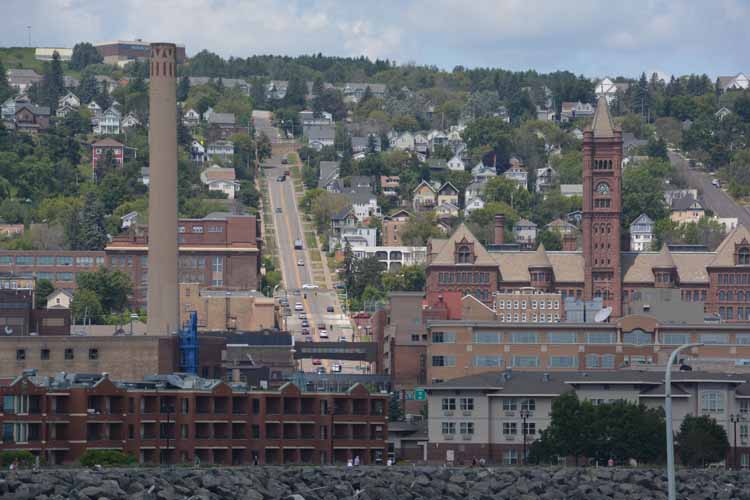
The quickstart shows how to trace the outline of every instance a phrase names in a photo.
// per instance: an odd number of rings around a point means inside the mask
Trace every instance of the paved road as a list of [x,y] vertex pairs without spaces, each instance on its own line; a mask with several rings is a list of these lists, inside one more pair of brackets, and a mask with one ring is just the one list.
[[270,140],[272,144],[280,142],[279,130],[272,125],[272,114],[270,111],[254,110],[252,113],[252,117],[256,132],[256,134],[264,133]]
[[750,228],[750,213],[729,196],[726,192],[713,186],[711,182],[713,178],[704,171],[689,167],[689,163],[677,152],[669,152],[668,154],[671,162],[683,175],[691,188],[697,189],[701,195],[701,199],[705,207],[711,210],[719,217],[736,217],[739,223],[744,225]]

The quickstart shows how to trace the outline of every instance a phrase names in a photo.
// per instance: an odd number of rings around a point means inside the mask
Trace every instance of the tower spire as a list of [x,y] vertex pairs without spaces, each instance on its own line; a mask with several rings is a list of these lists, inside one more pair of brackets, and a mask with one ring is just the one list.
[[601,95],[598,99],[596,108],[591,127],[594,137],[614,137],[614,125],[608,109],[608,104],[606,98]]

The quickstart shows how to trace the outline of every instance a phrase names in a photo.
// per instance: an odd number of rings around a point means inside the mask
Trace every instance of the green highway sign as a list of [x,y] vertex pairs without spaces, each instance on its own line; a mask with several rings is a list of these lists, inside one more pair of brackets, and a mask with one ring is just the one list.
[[426,390],[422,388],[416,388],[414,391],[414,400],[420,401],[424,401],[427,399],[426,394]]

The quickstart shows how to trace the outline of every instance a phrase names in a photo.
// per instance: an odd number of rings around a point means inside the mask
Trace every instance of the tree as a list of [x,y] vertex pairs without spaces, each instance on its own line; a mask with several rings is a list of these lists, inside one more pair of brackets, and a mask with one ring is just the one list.
[[103,309],[96,292],[92,290],[79,288],[74,293],[73,299],[71,303],[71,310],[72,320],[76,323],[85,323],[100,324],[103,318]]
[[293,74],[289,79],[286,93],[284,99],[285,106],[294,107],[304,107],[307,93],[307,85],[303,78],[297,74]]
[[247,207],[258,209],[259,203],[260,195],[253,182],[244,180],[240,182],[239,200]]
[[676,444],[682,464],[694,467],[703,467],[710,463],[721,461],[725,459],[729,448],[729,443],[725,429],[709,416],[697,416],[687,415],[683,420],[676,438]]
[[426,280],[425,270],[423,266],[416,265],[412,266],[406,266],[394,272],[383,273],[382,277],[383,288],[387,291],[423,291],[425,286]]
[[537,241],[539,245],[544,245],[545,250],[550,251],[557,251],[562,250],[562,238],[559,232],[544,229],[538,233]]
[[321,231],[328,227],[332,216],[342,211],[343,209],[352,206],[350,201],[346,196],[336,193],[324,192],[319,194],[311,203],[311,212],[318,228]]
[[10,97],[15,93],[13,89],[10,85],[7,78],[6,68],[0,59],[0,103],[5,102],[6,99]]
[[62,66],[59,54],[55,50],[52,60],[45,68],[41,86],[42,98],[42,102],[49,106],[52,114],[56,112],[58,104],[59,98],[65,94],[65,90]]
[[93,74],[86,74],[81,80],[77,89],[77,95],[83,104],[88,104],[95,99],[99,92],[98,84]]
[[668,160],[667,151],[667,146],[665,140],[661,138],[650,137],[647,144],[646,148],[646,152],[648,156],[659,159]]
[[392,393],[389,401],[388,416],[388,421],[393,422],[400,421],[403,417],[403,411],[401,407],[401,403],[398,392]]
[[85,199],[84,206],[79,216],[80,226],[80,235],[79,248],[74,248],[74,250],[103,250],[108,240],[107,233],[105,227],[105,220],[104,207],[92,190],[86,194]]
[[54,290],[52,282],[46,279],[40,279],[36,281],[35,298],[35,308],[40,309],[45,308],[47,299]]
[[180,80],[176,89],[176,97],[178,102],[182,102],[186,101],[189,95],[190,89],[190,82],[188,76],[183,76]]
[[92,44],[87,42],[80,42],[74,46],[73,51],[69,65],[70,69],[77,71],[81,71],[91,64],[99,64],[103,62],[103,58]]
[[76,282],[79,290],[88,290],[92,291],[100,302],[101,307],[104,312],[109,313],[114,311],[121,312],[125,309],[128,301],[128,297],[132,292],[132,284],[129,276],[121,271],[112,271],[101,266],[99,269],[93,272],[86,272],[78,273],[76,277]]
[[432,212],[420,212],[410,217],[404,225],[401,234],[401,239],[404,244],[410,246],[424,246],[431,237],[440,237],[442,234],[436,224],[435,214]]
[[647,166],[638,165],[625,170],[623,176],[622,195],[623,223],[628,224],[636,219],[640,214],[645,213],[654,221],[666,217],[667,213],[663,192],[663,184],[664,176],[659,177]]

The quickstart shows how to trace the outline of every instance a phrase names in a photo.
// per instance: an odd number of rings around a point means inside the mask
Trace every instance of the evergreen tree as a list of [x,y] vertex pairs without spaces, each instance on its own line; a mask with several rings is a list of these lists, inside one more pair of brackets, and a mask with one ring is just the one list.
[[185,101],[188,97],[190,88],[190,84],[188,76],[183,76],[180,80],[176,90],[177,101],[181,102]]
[[5,67],[0,59],[0,103],[4,102],[4,101],[15,93],[11,86],[9,84]]
[[105,218],[104,207],[94,192],[90,191],[86,195],[83,209],[80,217],[81,227],[80,244],[83,250],[103,250],[108,240],[105,224]]
[[91,64],[99,64],[103,62],[103,58],[92,44],[87,42],[81,42],[74,46],[73,51],[69,65],[72,70],[81,71]]
[[643,119],[647,119],[650,108],[650,97],[648,89],[648,81],[644,72],[642,74],[638,83],[635,87],[632,93],[631,108],[634,112],[641,114]]
[[403,416],[403,412],[401,407],[401,403],[398,392],[392,393],[389,401],[388,416],[389,421],[393,422],[402,420]]
[[51,114],[55,114],[58,104],[59,98],[65,95],[65,91],[62,66],[59,54],[55,50],[51,63],[45,69],[42,82],[42,102],[46,103],[50,108]]
[[46,302],[50,294],[54,291],[54,287],[52,282],[46,279],[39,279],[36,284],[36,288],[34,292],[35,298],[35,306],[37,309],[46,308]]
[[99,91],[97,82],[93,74],[88,74],[82,78],[77,89],[77,95],[83,104],[88,104],[98,95]]
[[305,104],[305,99],[307,92],[306,82],[299,75],[295,74],[288,81],[287,91],[284,100],[287,106],[303,107]]
[[319,76],[314,79],[312,89],[313,96],[317,97],[321,96],[324,90],[324,83],[323,78]]

